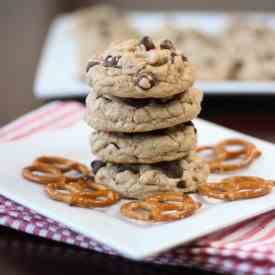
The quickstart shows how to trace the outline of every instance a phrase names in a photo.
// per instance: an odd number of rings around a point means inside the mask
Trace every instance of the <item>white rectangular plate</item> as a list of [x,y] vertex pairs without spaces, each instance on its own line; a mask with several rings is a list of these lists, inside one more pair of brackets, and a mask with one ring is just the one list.
[[[59,16],[53,23],[50,28],[42,53],[36,76],[34,87],[35,95],[40,98],[57,98],[79,96],[85,96],[88,92],[88,87],[84,82],[77,78],[77,59],[76,42],[72,36],[70,30],[72,23],[72,16]],[[177,24],[196,27],[209,32],[216,32],[225,27],[229,19],[227,15],[223,13],[196,13],[180,12],[178,13],[170,13],[169,15],[162,13],[131,13],[129,16],[130,23],[136,27],[142,33],[149,33],[159,27],[165,20]],[[195,84],[207,94],[224,95],[228,94],[233,95],[262,95],[275,94],[275,81],[260,82],[258,81],[234,81],[204,82],[202,81]],[[270,25],[275,27],[275,17],[270,15],[251,14],[255,18],[259,17],[264,20]]]
[[[121,216],[119,212],[119,204],[113,206],[106,209],[85,209],[69,206],[49,199],[41,186],[24,180],[21,175],[22,168],[28,165],[37,157],[41,155],[59,155],[74,159],[88,164],[93,158],[90,153],[88,142],[88,135],[91,130],[82,122],[73,127],[49,133],[45,132],[21,141],[0,145],[0,175],[1,179],[0,190],[1,194],[65,225],[74,230],[109,246],[126,256],[135,259],[140,259],[160,253],[166,250],[230,225],[234,224],[251,217],[265,212],[275,208],[275,191],[268,195],[260,198],[233,202],[215,202],[200,198],[203,206],[195,215],[179,221],[168,223],[151,224],[131,221]],[[201,120],[196,120],[195,123],[198,129],[200,144],[210,144],[229,137],[242,137],[254,143],[262,150],[263,154],[261,158],[249,168],[238,174],[247,175],[253,175],[266,178],[275,179],[275,147],[271,144]]]

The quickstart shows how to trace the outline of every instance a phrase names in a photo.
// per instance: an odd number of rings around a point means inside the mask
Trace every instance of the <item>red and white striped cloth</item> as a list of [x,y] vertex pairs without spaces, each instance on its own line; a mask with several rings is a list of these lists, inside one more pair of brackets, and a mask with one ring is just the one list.
[[[187,246],[180,247],[167,252],[157,257],[151,258],[146,260],[154,263],[163,264],[195,266],[209,270],[232,274],[275,274],[275,211],[270,212],[228,228],[200,239]],[[110,254],[117,254],[115,251],[84,236],[74,232],[62,225],[14,202],[4,197],[0,196],[0,224],[9,227],[31,234],[81,247],[98,251]],[[4,127],[0,129],[0,142],[9,142],[24,138],[35,133],[46,130],[54,130],[72,125],[81,119],[85,108],[80,103],[74,102],[62,102],[58,101],[49,104],[24,116]]]

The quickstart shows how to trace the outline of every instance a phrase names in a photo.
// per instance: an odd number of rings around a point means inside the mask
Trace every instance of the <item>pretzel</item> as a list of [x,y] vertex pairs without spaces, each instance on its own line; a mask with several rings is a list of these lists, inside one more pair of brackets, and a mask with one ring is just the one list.
[[63,172],[66,172],[70,170],[72,165],[76,162],[73,161],[65,158],[54,156],[42,156],[38,158],[33,162],[36,164],[40,164],[40,163],[48,165],[53,166],[58,169],[59,169]]
[[[197,209],[201,207],[200,203],[193,200],[191,196],[186,195],[180,192],[170,192],[168,193],[164,193],[147,197],[145,199],[146,202],[150,202],[157,203],[159,207],[155,213],[155,217],[154,217],[156,221],[171,221],[176,220],[187,217],[193,214]],[[166,213],[164,212],[174,210],[174,211]]]
[[24,168],[22,172],[23,177],[28,180],[34,182],[45,185],[52,182],[55,183],[64,183],[65,179],[60,170],[54,167],[48,166],[48,165],[36,163],[30,166]]
[[206,161],[208,165],[211,172],[212,172],[212,166],[216,165],[226,160],[226,155],[224,152],[220,152],[218,153],[216,149],[216,146],[206,145],[202,146],[200,146],[195,149],[196,152],[199,153],[207,151],[210,151],[210,156],[207,157],[209,158],[204,158]]
[[[90,169],[86,165],[67,159],[55,156],[41,156],[34,161],[32,165],[23,169],[23,177],[27,179],[38,183],[45,184],[52,182],[59,182],[65,180],[66,182],[77,181],[80,179],[91,175]],[[80,175],[78,176],[71,176],[67,174],[73,171],[77,171]],[[34,172],[40,172],[46,175],[35,175]]]
[[147,221],[154,221],[155,214],[156,210],[157,212],[158,204],[150,202],[140,201],[133,201],[126,203],[121,206],[120,211],[126,217],[138,220]]
[[88,177],[86,178],[82,178],[77,181],[69,182],[65,185],[67,185],[67,189],[71,191],[72,192],[86,192],[97,191],[101,191],[110,190],[109,188],[103,185],[95,183],[93,180],[93,178],[88,178]]
[[146,221],[162,222],[165,221],[172,221],[187,217],[193,214],[200,206],[200,204],[195,202],[189,195],[184,195],[180,192],[170,193],[165,193],[157,195],[153,195],[145,198],[144,201],[129,202],[125,204],[123,204],[120,210],[122,214],[129,218]]
[[[69,159],[64,158],[55,156],[44,156],[37,158],[34,162],[34,164],[42,164],[50,166],[59,169],[65,176],[65,180],[68,182],[72,181],[76,181],[82,177],[87,176],[91,174],[90,169],[85,165],[75,161],[73,161]],[[78,172],[81,175],[77,177],[69,176],[68,173],[74,171]]]
[[[69,170],[64,174],[66,182],[77,181],[82,178],[85,177],[90,176],[91,174],[91,172],[89,168],[85,165],[78,162],[73,162],[71,165]],[[75,171],[79,173],[81,175],[77,176],[70,176],[66,173],[73,172],[71,171]]]
[[[227,139],[217,144],[216,144],[215,148],[218,155],[220,155],[224,154],[226,159],[232,159],[241,156],[242,154],[246,154],[248,150],[255,146],[253,144],[242,139],[234,138],[230,139]],[[238,146],[241,148],[237,150],[228,150],[229,145],[230,146]]]
[[185,194],[181,192],[165,192],[167,193],[162,193],[149,196],[148,196],[143,200],[147,202],[152,202],[162,204],[172,204],[176,205],[180,208],[182,207],[184,208],[187,204],[190,205],[195,205],[199,206],[199,203],[195,202],[192,197]]
[[241,160],[237,163],[228,163],[219,161],[215,162],[213,162],[209,164],[211,172],[223,172],[236,171],[249,166],[253,161],[261,155],[261,152],[257,149],[255,145],[251,143],[242,141],[244,142],[242,143],[246,145],[238,151],[236,152],[232,151],[232,152],[227,151],[226,150],[221,148],[225,147],[228,144],[232,145],[237,140],[228,140],[221,143],[216,146],[217,153],[219,150],[224,151],[226,156],[226,160],[233,159],[239,159]]
[[119,200],[119,195],[115,192],[103,186],[90,181],[78,180],[80,181],[57,183],[48,183],[46,190],[49,197],[55,200],[63,202],[73,206],[77,206],[85,208],[102,207],[110,206],[115,203]]
[[196,152],[198,153],[206,151],[210,151],[211,152],[210,157],[210,158],[206,160],[209,162],[215,161],[219,160],[222,161],[226,159],[226,155],[224,154],[219,153],[218,155],[218,153],[215,146],[207,145],[202,145],[204,146],[200,146],[195,149]]
[[[201,146],[196,148],[196,152],[201,152],[207,150],[212,150],[211,158],[207,162],[209,166],[211,172],[221,173],[223,172],[236,171],[249,166],[253,161],[261,155],[261,153],[254,144],[241,139],[227,139],[213,146]],[[227,147],[233,145],[242,146],[239,150],[230,151]],[[239,163],[229,163],[225,161],[232,160],[235,159],[239,159]]]
[[268,181],[258,177],[244,176],[236,176],[234,177],[230,177],[223,180],[219,182],[213,183],[207,183],[199,185],[198,190],[199,194],[218,199],[231,201],[236,200],[254,198],[266,195],[272,191],[273,181]]

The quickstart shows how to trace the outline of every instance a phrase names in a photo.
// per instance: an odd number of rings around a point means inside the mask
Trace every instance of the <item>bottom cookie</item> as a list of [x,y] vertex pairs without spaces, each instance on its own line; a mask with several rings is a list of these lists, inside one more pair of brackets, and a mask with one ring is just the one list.
[[179,160],[168,162],[162,162],[150,165],[138,164],[119,164],[105,163],[101,161],[93,161],[91,165],[95,176],[95,181],[109,187],[120,194],[123,198],[136,198],[140,199],[144,197],[155,193],[172,191],[189,192],[193,192],[197,190],[199,184],[204,183],[207,179],[209,172],[208,165],[194,153],[190,153],[188,157]]

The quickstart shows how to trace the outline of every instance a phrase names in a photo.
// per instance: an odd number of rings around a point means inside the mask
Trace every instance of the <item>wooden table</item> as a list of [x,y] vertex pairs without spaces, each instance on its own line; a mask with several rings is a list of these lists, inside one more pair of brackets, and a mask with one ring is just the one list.
[[[64,274],[68,275],[83,274],[106,274],[110,275],[115,274],[155,274],[159,275],[164,274],[213,274],[215,273],[205,272],[195,269],[190,269],[179,267],[160,266],[135,262],[122,258],[113,256],[109,256],[102,254],[77,248],[63,244],[34,237],[2,227],[0,227],[0,274],[11,275],[57,275]],[[247,97],[206,97],[203,104],[203,109],[201,117],[209,120],[275,143],[275,97]]]

